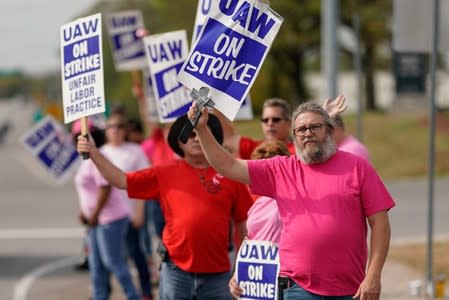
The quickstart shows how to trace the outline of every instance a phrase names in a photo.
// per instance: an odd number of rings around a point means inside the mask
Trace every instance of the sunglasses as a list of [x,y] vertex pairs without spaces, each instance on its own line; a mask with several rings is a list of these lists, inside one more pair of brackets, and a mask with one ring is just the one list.
[[262,121],[260,122],[267,123],[268,123],[271,119],[272,123],[277,123],[281,121],[282,120],[284,120],[284,118],[278,117],[274,117],[270,118],[263,118],[259,119]]
[[118,129],[125,129],[126,127],[126,125],[124,124],[108,124],[106,127],[106,129],[113,129],[111,128]]

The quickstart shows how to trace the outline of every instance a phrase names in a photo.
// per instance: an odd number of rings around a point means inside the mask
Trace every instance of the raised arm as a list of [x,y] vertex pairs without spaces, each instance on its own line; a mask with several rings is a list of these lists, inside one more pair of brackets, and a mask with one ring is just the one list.
[[78,135],[77,150],[80,153],[85,152],[89,153],[90,157],[94,163],[97,168],[103,176],[111,185],[121,189],[127,189],[127,184],[126,175],[120,169],[115,166],[100,153],[94,142],[92,137],[89,134],[89,139],[80,135]]
[[343,113],[347,108],[346,100],[344,96],[342,95],[338,95],[333,101],[329,98],[325,99],[324,104],[323,102],[322,108],[328,113],[331,118],[333,118],[337,115]]
[[[197,124],[195,129],[204,153],[211,166],[215,168],[217,172],[226,177],[246,184],[250,183],[247,161],[235,158],[230,152],[225,150],[216,140],[206,125],[208,118],[208,112],[207,108],[203,108],[201,116]],[[197,108],[195,101],[190,108],[188,114],[190,120],[194,119]]]

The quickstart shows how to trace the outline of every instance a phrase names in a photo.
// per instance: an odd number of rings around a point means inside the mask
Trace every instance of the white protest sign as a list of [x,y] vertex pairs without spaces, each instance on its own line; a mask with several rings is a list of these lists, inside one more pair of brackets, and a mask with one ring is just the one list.
[[229,0],[219,0],[217,5],[212,5],[206,22],[194,47],[191,51],[178,76],[179,81],[191,90],[198,90],[202,87],[207,87],[210,91],[209,95],[215,103],[215,107],[232,121],[235,117],[243,100],[249,92],[251,86],[254,82],[271,45],[284,19],[270,9],[268,5],[258,0],[249,1]]
[[253,299],[262,300],[277,299],[277,280],[280,268],[278,246],[275,244],[267,241],[245,240],[244,239],[237,255],[236,264],[236,277],[238,284],[243,290],[243,292],[239,299]]
[[188,90],[181,84],[177,81],[177,76],[188,54],[187,36],[185,30],[171,32],[148,36],[143,39],[146,53],[151,75],[154,93],[158,110],[160,122],[163,123],[174,121],[177,117],[186,113],[191,104],[191,98]]
[[77,167],[79,162],[79,156],[77,152],[71,136],[65,129],[65,128],[51,117],[47,116],[38,123],[34,125],[31,129],[22,136],[20,140],[25,147],[27,151],[33,155],[39,163],[42,166],[55,178],[58,183],[62,183],[66,181]]
[[[200,34],[201,30],[206,22],[208,15],[211,10],[212,6],[217,6],[219,1],[205,0],[199,0],[197,10],[193,31],[192,42],[192,48]],[[243,100],[239,110],[234,120],[252,120],[253,118],[252,103],[249,95]]]
[[146,68],[143,72],[143,78],[144,92],[147,109],[147,113],[146,111],[148,117],[151,122],[159,122],[159,117],[156,102],[156,100],[154,96],[154,91],[152,81],[151,74],[148,68]]
[[141,38],[136,35],[136,31],[145,27],[141,11],[137,10],[128,10],[107,15],[106,19],[106,23],[110,40],[114,59],[115,69],[118,71],[130,71],[143,69],[146,65],[144,47]]
[[60,30],[61,50],[61,64],[64,118],[64,122],[68,123],[86,116],[104,112],[105,110],[104,88],[102,50],[102,35],[101,14],[96,14],[91,16],[78,19],[75,21],[62,26]]

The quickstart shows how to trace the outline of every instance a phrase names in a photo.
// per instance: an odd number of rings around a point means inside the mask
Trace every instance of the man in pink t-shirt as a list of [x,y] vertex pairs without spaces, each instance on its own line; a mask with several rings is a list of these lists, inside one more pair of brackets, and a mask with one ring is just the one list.
[[[208,116],[207,108],[202,110],[202,115],[196,126],[196,131],[205,154],[212,166],[222,175],[241,182],[250,184],[251,192],[276,199],[283,227],[279,244],[281,269],[280,287],[285,299],[347,299],[358,298],[362,300],[371,299],[379,299],[381,290],[381,273],[388,251],[391,233],[388,212],[395,204],[376,172],[367,161],[352,154],[337,150],[332,137],[334,126],[332,119],[320,106],[310,103],[304,103],[295,110],[292,117],[294,141],[297,155],[288,157],[277,157],[269,159],[248,161],[235,158],[214,141],[210,132],[205,126]],[[367,220],[371,231],[370,255],[368,260],[367,247]],[[197,107],[195,102],[188,112],[190,120],[194,120]]]
[[344,123],[342,118],[338,113],[333,119],[334,123],[334,127],[333,138],[337,146],[337,149],[343,151],[351,153],[363,158],[368,161],[370,161],[368,151],[366,147],[359,141],[354,137],[346,133]]

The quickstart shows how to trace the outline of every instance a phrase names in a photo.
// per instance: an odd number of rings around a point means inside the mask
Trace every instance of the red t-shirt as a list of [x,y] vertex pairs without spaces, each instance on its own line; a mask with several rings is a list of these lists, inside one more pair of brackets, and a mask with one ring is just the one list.
[[[248,137],[242,137],[240,138],[239,147],[239,154],[240,158],[245,159],[250,159],[250,157],[254,149],[258,146],[264,141],[260,140],[254,140]],[[295,154],[296,152],[294,145],[292,142],[291,142],[287,144],[288,151],[289,149],[290,154]]]
[[[163,233],[163,242],[168,251],[171,261],[178,267],[186,272],[205,273],[227,272],[231,269],[228,254],[229,234],[231,219],[237,222],[245,221],[247,217],[247,212],[252,204],[252,200],[246,185],[225,178],[219,174],[211,167],[206,170],[193,168],[183,160],[171,165],[159,166],[127,174],[128,197],[142,199],[159,199],[164,217],[166,222]],[[200,175],[205,175],[204,185],[200,179]]]

